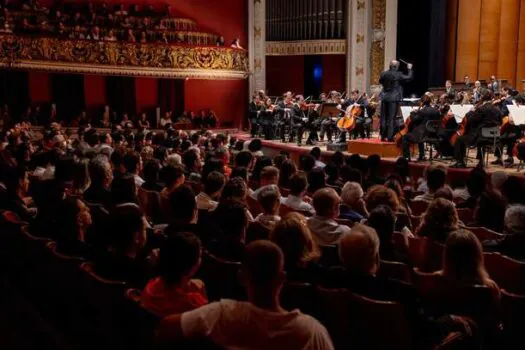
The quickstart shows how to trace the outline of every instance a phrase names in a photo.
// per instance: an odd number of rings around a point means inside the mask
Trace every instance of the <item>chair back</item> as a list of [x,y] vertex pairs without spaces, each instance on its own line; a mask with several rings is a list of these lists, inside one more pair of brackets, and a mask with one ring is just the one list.
[[248,227],[246,231],[246,244],[258,240],[269,240],[269,238],[271,231],[270,229],[259,222],[258,221],[254,221],[250,223],[249,223]]
[[523,332],[525,329],[525,295],[519,295],[511,293],[503,289],[501,292],[502,316],[504,334],[503,332],[505,344],[508,349],[514,348],[518,344],[522,344],[525,338]]
[[309,283],[304,283],[291,281],[287,281],[284,285],[280,295],[281,305],[288,310],[298,309],[302,312],[313,316],[317,316],[316,308],[317,304],[316,299],[316,293],[314,287]]
[[323,245],[325,246],[320,246],[321,253],[321,257],[319,263],[324,266],[326,267],[337,266],[341,264],[341,261],[339,255],[338,246],[336,245]]
[[410,219],[412,226],[413,230],[416,230],[419,226],[422,220],[422,216],[420,216],[410,215]]
[[519,261],[498,253],[484,253],[484,261],[486,269],[492,279],[497,283],[499,287],[513,293],[525,294],[525,262]]
[[505,235],[494,231],[484,227],[465,227],[465,229],[470,231],[474,233],[481,243],[482,242],[486,240],[495,240],[503,238]]
[[210,301],[218,300],[222,298],[241,299],[241,300],[245,299],[245,292],[240,282],[238,277],[241,266],[241,262],[233,262],[222,259],[204,250],[203,252],[202,263],[198,274],[206,284],[207,293]]
[[319,319],[327,329],[332,339],[335,349],[349,349],[350,345],[349,332],[351,328],[350,309],[350,300],[349,296],[350,292],[346,289],[327,289],[317,285],[316,289],[318,300]]
[[417,216],[419,216],[426,212],[426,211],[428,207],[429,203],[425,201],[415,200],[417,201],[411,201],[410,206],[410,207],[412,211],[412,215]]
[[423,271],[435,271],[441,269],[441,264],[444,245],[433,241],[425,237],[414,237],[409,239],[408,253],[411,261],[414,266],[419,268]]
[[431,134],[437,134],[439,130],[441,125],[439,120],[428,120],[425,125],[426,131]]
[[380,265],[378,272],[378,276],[388,279],[393,279],[402,281],[407,283],[411,283],[412,278],[411,277],[411,269],[406,264],[399,262],[395,262],[391,261],[381,260]]
[[397,302],[375,300],[353,293],[349,293],[350,305],[350,348],[357,349],[412,349],[412,338],[408,321],[404,306]]
[[493,127],[485,127],[481,128],[481,135],[483,138],[487,138],[491,139],[500,137],[500,126],[495,126]]
[[473,218],[473,210],[469,208],[458,208],[457,211],[459,219],[465,224],[472,222]]
[[138,201],[141,208],[148,219],[157,222],[162,218],[162,212],[160,194],[155,191],[149,191],[142,188],[138,188]]

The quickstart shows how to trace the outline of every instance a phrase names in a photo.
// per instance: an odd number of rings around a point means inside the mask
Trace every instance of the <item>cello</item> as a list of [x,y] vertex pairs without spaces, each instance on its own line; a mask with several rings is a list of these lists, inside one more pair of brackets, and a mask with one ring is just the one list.
[[337,128],[351,132],[355,128],[356,124],[356,118],[361,114],[363,110],[362,106],[356,103],[366,95],[365,91],[356,101],[353,105],[348,106],[343,117],[337,121]]

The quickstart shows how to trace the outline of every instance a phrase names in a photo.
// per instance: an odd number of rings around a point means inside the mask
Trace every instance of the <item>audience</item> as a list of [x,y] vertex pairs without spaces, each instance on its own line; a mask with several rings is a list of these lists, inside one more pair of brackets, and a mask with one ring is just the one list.
[[473,223],[466,223],[470,226],[483,227],[499,232],[503,232],[504,220],[507,204],[506,200],[500,193],[493,190],[482,192],[479,198],[476,206],[474,210],[473,219]]
[[279,182],[278,184],[280,188],[290,189],[291,187],[291,177],[297,173],[297,169],[294,162],[293,161],[288,159],[289,160],[284,161],[281,166],[280,169],[279,178]]
[[340,218],[350,220],[354,222],[360,222],[369,215],[368,214],[365,201],[364,200],[364,191],[358,183],[354,182],[347,182],[342,189],[341,196],[342,204],[340,207]]
[[439,198],[431,202],[427,210],[423,215],[420,225],[416,230],[416,234],[423,237],[428,237],[431,239],[440,243],[445,243],[449,234],[459,228],[459,220],[457,212],[453,203],[445,199]]
[[341,199],[334,189],[328,188],[317,190],[313,197],[313,204],[316,214],[312,217],[308,219],[308,226],[311,231],[316,242],[321,246],[337,244],[343,235],[350,233],[351,229],[347,226],[338,224],[335,219],[339,217],[340,212],[339,208],[341,203]]
[[265,348],[316,349],[321,350],[334,348],[327,331],[317,320],[298,311],[286,311],[280,305],[280,295],[285,279],[283,254],[277,245],[268,241],[256,241],[247,246],[244,256],[241,277],[246,289],[248,297],[248,302],[229,300],[222,300],[182,314],[177,314],[169,316],[162,321],[159,330],[159,338],[165,342],[180,342],[186,339],[207,338],[218,345],[229,348]]
[[504,230],[505,235],[503,238],[495,240],[482,242],[484,247],[487,251],[494,251],[519,260],[525,261],[525,206],[521,205],[511,205],[506,209],[504,220]]
[[366,225],[374,229],[378,235],[380,242],[380,255],[383,260],[398,262],[409,263],[409,258],[397,249],[393,240],[393,236],[395,228],[396,218],[395,214],[388,206],[380,205],[371,211],[366,221]]
[[145,287],[140,299],[141,304],[143,307],[156,315],[163,317],[192,310],[204,305],[208,302],[203,281],[191,278],[197,273],[201,263],[201,242],[193,233],[181,232],[170,236],[165,240],[160,249],[158,258],[157,269],[160,275],[150,280]]
[[217,171],[213,171],[207,175],[204,185],[204,189],[196,197],[197,209],[210,212],[216,209],[222,191],[226,183],[226,179],[224,175]]
[[316,167],[307,173],[307,177],[308,185],[307,192],[311,195],[313,195],[316,191],[326,187],[325,177],[325,173],[323,169],[321,168]]
[[303,173],[297,173],[291,177],[290,182],[290,193],[282,203],[289,208],[302,212],[307,212],[310,214],[314,214],[315,212],[312,205],[305,200],[306,199],[305,195],[308,184],[306,177]]
[[161,192],[164,187],[159,183],[159,179],[160,165],[159,161],[155,159],[150,159],[145,162],[143,171],[144,175],[144,182],[141,187],[143,189],[148,191]]
[[273,166],[265,166],[261,171],[259,181],[259,188],[252,193],[252,198],[257,200],[260,192],[267,186],[272,185],[277,185],[279,181],[279,169]]
[[84,193],[84,198],[87,202],[101,204],[105,207],[108,208],[113,206],[113,198],[110,190],[110,186],[113,180],[113,176],[111,166],[106,156],[101,156],[101,155],[94,158],[89,162],[88,169],[90,180],[90,184]]
[[446,172],[444,168],[438,167],[431,167],[427,169],[426,176],[426,181],[428,188],[428,192],[421,195],[417,196],[412,200],[417,201],[422,201],[430,203],[434,198],[436,190],[437,191],[445,185],[446,179]]
[[281,197],[278,187],[275,185],[265,185],[261,190],[258,195],[258,201],[264,211],[255,218],[255,222],[259,223],[266,229],[270,232],[280,220],[279,212]]

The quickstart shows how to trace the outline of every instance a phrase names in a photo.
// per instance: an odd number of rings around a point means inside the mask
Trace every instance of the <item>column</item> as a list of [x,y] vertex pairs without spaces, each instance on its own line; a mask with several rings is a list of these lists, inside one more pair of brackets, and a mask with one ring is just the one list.
[[368,89],[369,77],[368,39],[369,37],[368,28],[370,11],[372,7],[372,0],[359,0],[355,1],[349,0],[348,4],[347,41],[347,65],[346,74],[347,78],[346,91],[348,93],[353,89],[357,89],[364,92]]
[[391,60],[397,58],[397,22],[398,4],[398,0],[387,0],[386,3],[385,24],[384,28],[386,28],[385,34],[384,65],[383,69],[388,69]]
[[[384,70],[385,54],[385,35],[387,0],[372,0],[372,30],[370,43],[371,61],[371,71],[370,78],[371,90],[376,91],[380,89],[379,82],[380,73]],[[397,3],[397,0],[391,0],[393,1]]]
[[501,12],[499,36],[499,48],[498,53],[497,76],[498,79],[508,79],[509,83],[513,85],[515,82],[517,58],[519,25],[520,9],[519,10],[520,0],[501,0]]
[[266,30],[266,0],[247,0],[249,3],[249,47],[250,75],[249,81],[250,97],[257,90],[266,90]]

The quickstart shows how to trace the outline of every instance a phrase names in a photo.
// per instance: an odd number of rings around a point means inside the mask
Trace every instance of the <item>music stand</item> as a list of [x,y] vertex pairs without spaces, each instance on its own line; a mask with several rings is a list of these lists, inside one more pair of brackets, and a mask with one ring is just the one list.
[[338,117],[340,110],[337,108],[338,104],[334,103],[323,103],[321,107],[320,116],[322,117],[326,117],[331,118]]

